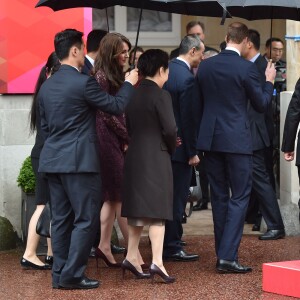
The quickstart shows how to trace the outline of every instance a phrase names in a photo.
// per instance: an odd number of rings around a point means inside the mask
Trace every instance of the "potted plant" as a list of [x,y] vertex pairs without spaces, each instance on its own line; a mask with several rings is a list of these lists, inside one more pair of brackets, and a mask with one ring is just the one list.
[[31,161],[31,157],[27,157],[24,161],[20,170],[17,180],[18,186],[21,187],[21,200],[22,198],[21,205],[21,237],[23,242],[25,242],[27,238],[28,228],[29,222],[33,213],[35,209],[35,176],[32,167]]

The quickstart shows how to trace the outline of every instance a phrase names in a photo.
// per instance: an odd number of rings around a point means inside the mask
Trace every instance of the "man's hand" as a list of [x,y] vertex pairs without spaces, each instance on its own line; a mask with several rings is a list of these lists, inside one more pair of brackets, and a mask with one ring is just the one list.
[[178,147],[182,145],[182,141],[180,137],[177,137],[176,140],[176,147]]
[[127,81],[133,85],[135,85],[137,83],[138,79],[138,69],[136,68],[130,71],[125,74],[125,81]]
[[285,152],[284,155],[284,159],[287,161],[293,161],[294,157],[294,152]]
[[197,166],[199,164],[200,160],[198,156],[196,155],[192,157],[189,159],[189,160],[188,164],[192,166]]
[[275,64],[271,62],[273,61],[271,59],[268,63],[265,73],[266,79],[266,81],[269,81],[274,84],[275,76],[276,78],[276,73]]

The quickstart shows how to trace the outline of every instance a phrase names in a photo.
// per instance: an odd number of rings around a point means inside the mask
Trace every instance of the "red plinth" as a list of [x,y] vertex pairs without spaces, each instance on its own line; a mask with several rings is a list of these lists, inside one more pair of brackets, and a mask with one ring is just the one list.
[[263,291],[273,293],[289,296],[300,298],[300,260],[295,261],[290,261],[271,263],[267,263],[263,264],[263,285],[262,287]]

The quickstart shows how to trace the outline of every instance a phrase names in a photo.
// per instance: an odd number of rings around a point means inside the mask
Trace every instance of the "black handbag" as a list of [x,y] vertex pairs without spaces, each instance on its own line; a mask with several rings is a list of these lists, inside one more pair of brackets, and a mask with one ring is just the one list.
[[36,229],[36,233],[44,237],[50,238],[51,214],[51,210],[49,202],[47,202],[37,222]]
[[187,217],[190,217],[192,213],[194,204],[195,201],[197,203],[202,197],[202,192],[200,182],[199,170],[198,172],[194,166],[192,176],[190,190],[189,188],[189,193],[187,201],[190,205],[189,206]]

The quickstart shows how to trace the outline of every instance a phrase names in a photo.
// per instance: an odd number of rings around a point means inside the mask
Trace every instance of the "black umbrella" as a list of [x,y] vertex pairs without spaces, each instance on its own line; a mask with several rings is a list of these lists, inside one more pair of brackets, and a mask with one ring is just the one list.
[[249,20],[270,19],[281,19],[300,20],[300,0],[220,0],[220,3],[222,3],[230,13],[231,15]]
[[[142,10],[145,9],[164,12],[191,15],[222,17],[222,23],[224,23],[226,17],[229,16],[227,12],[221,4],[216,0],[142,0],[41,0],[37,3],[36,7],[44,6],[49,7],[55,11],[71,8],[80,7],[90,7],[100,9],[111,7],[117,5],[136,8],[141,8],[135,45],[135,49],[137,48],[140,26],[142,15]],[[108,17],[107,19],[107,27],[109,32]],[[135,51],[133,61],[135,60],[136,50]]]
[[37,3],[36,7],[44,6],[49,7],[55,11],[71,8],[80,7],[89,7],[101,9],[117,5],[136,8],[140,8],[164,12],[191,15],[219,17],[223,16],[223,9],[221,5],[218,0],[148,0],[41,0]]

